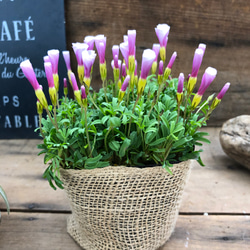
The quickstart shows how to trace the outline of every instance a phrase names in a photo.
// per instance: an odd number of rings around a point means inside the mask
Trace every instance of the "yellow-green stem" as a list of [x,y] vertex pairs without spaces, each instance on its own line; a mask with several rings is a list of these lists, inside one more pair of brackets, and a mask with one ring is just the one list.
[[45,109],[49,117],[49,118],[56,129],[58,131],[59,130],[57,125],[51,116],[51,115],[48,109],[47,108]]
[[57,120],[56,113],[56,106],[54,106],[54,119],[56,127],[58,128]]
[[45,138],[45,137],[42,131],[42,127],[41,122],[42,118],[42,114],[39,114],[39,124],[40,132],[43,138]]
[[108,102],[106,88],[106,80],[103,80],[102,84],[104,92],[105,97],[105,101]]
[[92,157],[92,152],[90,143],[88,130],[87,121],[87,108],[84,108],[85,118],[85,128],[86,132],[87,140],[89,151],[89,156]]
[[104,142],[106,151],[108,154],[107,140],[107,138],[110,132],[113,128],[114,127],[110,126],[108,131],[105,136]]
[[[139,99],[139,94],[135,102],[132,112],[132,115],[134,113],[136,105],[137,104]],[[128,134],[127,134],[129,138],[131,126],[132,121],[132,117],[131,116],[128,130]]]

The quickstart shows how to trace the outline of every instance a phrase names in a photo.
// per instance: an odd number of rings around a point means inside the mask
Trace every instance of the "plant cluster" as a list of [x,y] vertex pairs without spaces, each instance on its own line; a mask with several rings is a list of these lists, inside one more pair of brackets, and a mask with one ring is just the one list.
[[[216,97],[212,95],[206,100],[202,100],[202,96],[215,77],[217,72],[214,68],[208,67],[202,77],[198,92],[194,93],[198,73],[206,47],[203,43],[195,50],[191,74],[185,79],[182,72],[178,78],[172,78],[171,71],[177,54],[175,51],[165,67],[166,55],[166,48],[170,27],[166,24],[159,24],[155,29],[160,44],[154,44],[152,49],[143,50],[140,75],[137,75],[137,61],[135,57],[135,50],[136,30],[129,30],[120,46],[114,45],[112,49],[113,55],[112,64],[114,79],[107,82],[107,69],[105,57],[106,39],[105,35],[89,36],[85,37],[84,43],[74,43],[73,48],[78,64],[77,72],[78,82],[75,75],[71,69],[69,51],[64,51],[63,55],[67,69],[69,81],[74,93],[74,99],[68,98],[68,86],[66,78],[64,78],[64,96],[60,100],[58,96],[59,85],[58,66],[59,50],[49,50],[48,55],[44,57],[44,65],[48,83],[51,106],[47,101],[43,91],[37,80],[31,64],[28,59],[20,64],[25,75],[31,83],[37,97],[37,108],[40,119],[40,134],[43,138],[43,143],[38,146],[41,150],[40,154],[45,154],[44,163],[50,163],[44,174],[51,186],[55,188],[54,182],[58,187],[63,188],[60,179],[59,168],[72,169],[89,169],[120,165],[142,167],[160,165],[170,173],[172,164],[191,159],[195,159],[203,166],[200,156],[202,149],[196,150],[194,146],[202,146],[203,141],[209,143],[205,133],[197,130],[205,125],[212,111],[217,107],[230,85],[228,82]],[[96,56],[94,44],[97,50],[99,58],[100,73],[103,86],[98,92],[94,91],[91,86],[93,67]],[[123,64],[119,57],[119,50],[123,56]],[[42,119],[44,109],[48,115]]]

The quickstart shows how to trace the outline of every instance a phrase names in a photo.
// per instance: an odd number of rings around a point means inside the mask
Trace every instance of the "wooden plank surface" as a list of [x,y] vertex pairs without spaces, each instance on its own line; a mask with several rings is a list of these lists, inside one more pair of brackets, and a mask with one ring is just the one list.
[[211,144],[204,144],[204,151],[202,154],[203,161],[206,167],[201,167],[195,162],[191,173],[189,181],[185,189],[181,209],[182,212],[188,211],[197,212],[220,213],[250,213],[250,194],[248,191],[250,188],[250,171],[241,166],[229,158],[223,151],[219,142],[219,128],[206,128],[206,130],[210,135]]
[[[210,134],[211,145],[205,145],[205,152],[201,155],[207,167],[203,168],[194,163],[188,184],[185,189],[179,217],[176,226],[175,231],[169,241],[159,250],[176,249],[249,249],[250,243],[250,201],[248,192],[250,185],[250,172],[228,158],[221,149],[218,138],[219,128],[205,128]],[[44,169],[42,156],[36,157],[38,150],[35,146],[40,140],[0,140],[0,167],[1,171],[0,182],[7,192],[12,210],[11,215],[7,215],[3,202],[0,198],[0,210],[2,210],[2,222],[0,226],[0,249],[8,250],[37,249],[81,249],[66,232],[66,220],[69,215],[70,208],[62,190],[53,191],[49,186],[46,181],[41,178]]]
[[[205,212],[212,213],[250,213],[250,196],[248,191],[250,188],[250,171],[240,166],[232,160],[228,158],[222,150],[218,140],[219,128],[205,128],[210,133],[211,145],[205,144],[202,157],[206,167],[201,167],[195,162],[193,162],[193,167],[190,178],[184,191],[182,205],[180,211],[184,213],[188,212],[197,213],[201,213]],[[65,211],[69,211],[70,207],[66,198],[64,191],[60,190],[54,191],[42,177],[43,170],[47,167],[43,163],[43,157],[36,154],[40,151],[35,147],[39,140],[0,140],[0,167],[1,171],[0,178],[0,183],[7,193],[10,203],[11,208],[15,210],[33,210],[38,211],[42,210]],[[0,208],[5,208],[4,202],[0,199]]]
[[74,241],[67,232],[66,225],[66,220],[68,215],[64,214],[35,213],[16,213],[12,212],[9,217],[5,212],[2,216],[2,221],[0,227],[0,249],[7,250],[42,250],[49,249],[53,250],[66,249],[74,250],[81,249]]
[[159,250],[179,249],[212,250],[221,250],[225,249],[236,250],[245,250],[249,249],[250,243],[250,216],[206,216],[179,216],[174,233],[172,235],[169,241],[161,248]]
[[[170,239],[160,250],[190,249],[211,250],[211,249],[226,250],[230,249],[241,250],[249,249],[250,241],[250,216],[241,216],[186,216],[181,215],[178,219],[175,230]],[[64,214],[34,213],[13,213],[9,216],[4,212],[2,222],[0,229],[0,249],[5,250],[41,250],[48,249],[59,250],[70,249],[75,250],[80,248],[66,232],[66,220],[68,215]]]
[[[167,49],[167,61],[173,52],[177,50],[178,56],[173,68],[173,76],[177,78],[181,71],[186,75],[191,72],[193,52],[200,42],[207,43],[207,48],[202,66],[198,78],[200,82],[202,73],[206,67],[211,66],[217,68],[218,74],[216,79],[209,90],[210,94],[216,92],[227,82],[231,82],[230,92],[224,98],[223,103],[213,115],[209,124],[211,126],[221,126],[222,122],[232,117],[242,114],[249,114],[250,99],[248,98],[250,89],[248,82],[250,75],[249,71],[250,57],[250,13],[249,2],[245,0],[232,1],[216,0],[204,1],[206,0],[188,0],[184,1],[166,0],[159,0],[156,5],[155,2],[147,0],[142,1],[138,0],[121,1],[109,0],[108,1],[100,0],[93,1],[89,0],[84,1],[78,0],[65,0],[65,9],[67,46],[71,51],[72,62],[74,71],[76,67],[75,57],[71,47],[72,42],[82,42],[86,35],[106,34],[107,38],[107,46],[106,55],[108,70],[108,77],[112,76],[110,64],[112,57],[111,48],[113,44],[120,44],[128,29],[137,29],[136,52],[136,57],[140,62],[142,53],[145,48],[151,48],[153,43],[158,42],[154,29],[158,23],[168,23],[171,27]],[[93,86],[97,89],[101,86],[97,59],[94,67]]]
[[[54,191],[42,177],[43,172],[46,167],[43,163],[43,156],[37,156],[39,151],[36,145],[42,141],[39,140],[0,140],[0,170],[1,168],[0,181],[1,185],[5,190],[7,194],[11,208],[15,210],[16,209],[43,210],[69,210],[69,206],[65,198],[65,193],[61,190]],[[5,207],[2,200],[0,198],[0,206],[1,208]]]

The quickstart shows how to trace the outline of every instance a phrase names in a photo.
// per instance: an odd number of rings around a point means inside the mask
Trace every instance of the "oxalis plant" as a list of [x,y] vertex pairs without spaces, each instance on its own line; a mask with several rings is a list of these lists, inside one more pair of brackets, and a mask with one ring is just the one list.
[[[48,55],[44,57],[44,65],[48,83],[51,106],[47,101],[42,88],[37,81],[33,68],[28,59],[20,64],[24,74],[33,86],[37,99],[37,109],[40,119],[40,134],[43,138],[43,143],[38,146],[44,156],[44,163],[49,164],[43,175],[53,188],[63,188],[60,178],[59,168],[70,169],[91,169],[122,165],[129,167],[134,166],[143,167],[160,165],[171,174],[171,168],[173,164],[191,159],[195,159],[203,166],[200,156],[202,149],[196,150],[195,146],[202,146],[203,142],[209,143],[206,132],[200,132],[199,128],[205,125],[213,110],[217,107],[231,83],[227,83],[216,97],[210,96],[205,100],[201,100],[204,93],[216,76],[217,72],[215,68],[209,67],[205,70],[197,93],[194,93],[198,73],[206,47],[206,44],[200,44],[194,54],[191,74],[185,78],[182,72],[178,78],[172,78],[171,72],[177,53],[173,53],[167,65],[166,62],[166,48],[170,27],[166,24],[159,24],[155,29],[160,44],[153,44],[152,49],[145,49],[142,55],[140,75],[137,75],[137,61],[135,57],[136,30],[129,30],[122,43],[112,47],[113,59],[111,63],[113,70],[113,80],[107,81],[107,69],[105,57],[106,39],[105,35],[89,36],[85,37],[84,43],[72,43],[78,64],[76,77],[71,68],[69,51],[62,52],[67,68],[68,81],[73,90],[74,98],[68,98],[68,83],[64,77],[64,95],[60,100],[58,96],[59,84],[58,68],[59,50],[49,50]],[[96,56],[94,44],[97,50],[102,87],[97,92],[92,89],[91,82],[93,67]],[[123,64],[119,57],[119,50],[123,57]],[[43,118],[44,111],[48,114]]]

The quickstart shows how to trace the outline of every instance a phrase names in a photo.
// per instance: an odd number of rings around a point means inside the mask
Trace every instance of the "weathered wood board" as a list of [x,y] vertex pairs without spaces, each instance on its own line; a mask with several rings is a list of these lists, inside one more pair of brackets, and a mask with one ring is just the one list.
[[53,250],[66,249],[74,250],[81,249],[70,236],[67,232],[66,226],[67,214],[38,213],[18,213],[13,212],[8,216],[5,212],[2,216],[2,221],[0,227],[0,249],[5,250],[34,250],[34,249],[38,250],[53,249]]
[[[250,241],[250,216],[244,216],[184,216],[182,215],[178,218],[175,230],[168,242],[158,250],[195,249],[208,250],[212,249],[227,250],[240,249],[244,250],[249,249]],[[47,249],[59,250],[73,249],[71,250],[81,249],[66,232],[66,224],[67,214],[49,213],[13,213],[9,216],[5,213],[3,213],[2,223],[0,227],[0,250],[7,250],[13,249],[18,250],[42,250]]]

